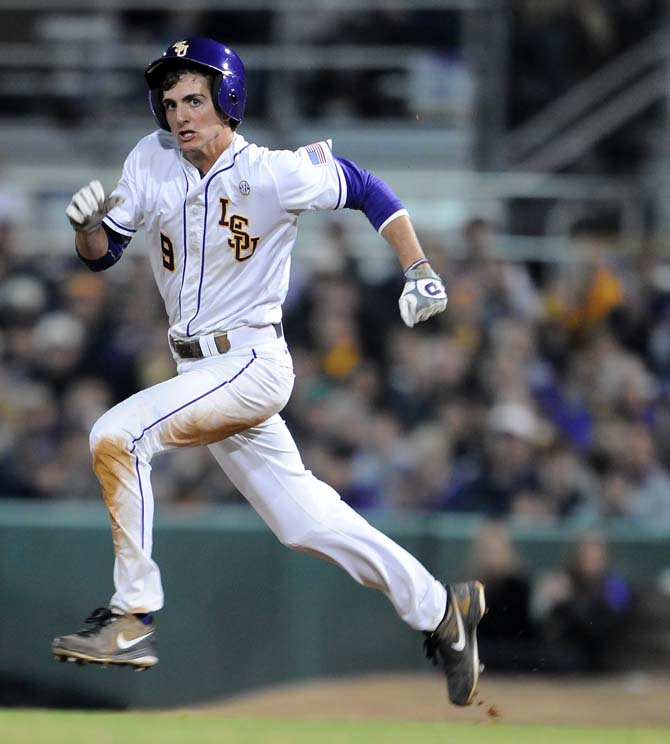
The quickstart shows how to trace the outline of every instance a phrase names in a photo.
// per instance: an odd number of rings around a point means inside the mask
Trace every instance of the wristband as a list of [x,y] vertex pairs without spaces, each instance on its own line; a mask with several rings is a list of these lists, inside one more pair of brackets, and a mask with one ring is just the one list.
[[418,266],[424,263],[429,263],[429,260],[424,257],[417,260],[410,265],[404,272],[405,276],[412,270]]

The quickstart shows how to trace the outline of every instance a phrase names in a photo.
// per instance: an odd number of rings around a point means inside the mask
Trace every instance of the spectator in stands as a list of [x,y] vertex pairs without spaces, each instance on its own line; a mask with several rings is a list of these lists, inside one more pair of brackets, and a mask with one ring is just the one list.
[[620,520],[628,518],[631,513],[634,496],[633,491],[633,485],[630,478],[621,465],[611,461],[602,470],[596,500],[584,509],[584,521],[596,524],[604,523],[612,519]]
[[658,528],[670,528],[670,473],[659,464],[654,440],[648,428],[642,424],[636,423],[628,426],[625,444],[621,456],[624,470],[631,482],[632,492],[629,516],[639,523]]
[[502,522],[484,521],[479,525],[470,547],[468,570],[477,572],[485,585],[490,604],[488,612],[479,627],[480,654],[487,667],[494,670],[515,671],[534,668],[538,666],[538,655],[536,645],[536,631],[532,617],[530,603],[532,587],[530,575],[517,550],[508,529]]
[[389,411],[369,411],[368,424],[365,440],[354,455],[352,463],[353,475],[360,490],[368,495],[368,506],[374,505],[383,507],[412,508],[420,506],[411,504],[411,492],[409,476],[412,471],[412,456],[398,420]]
[[504,318],[494,320],[489,324],[486,346],[480,354],[478,374],[483,391],[489,400],[503,399],[520,400],[529,399],[533,371],[538,361],[536,349],[535,332],[533,325],[527,322]]
[[577,41],[577,71],[580,76],[586,77],[612,58],[617,52],[616,30],[610,2],[603,0],[580,0],[571,4],[571,9],[574,19],[574,34]]
[[5,441],[5,451],[0,453],[0,494],[24,498],[51,498],[57,494],[57,452],[60,440],[58,402],[48,385],[32,381],[25,380],[14,384],[0,393],[0,400],[5,420],[11,425],[9,441]]
[[576,541],[564,565],[540,578],[535,587],[533,603],[535,616],[540,625],[542,637],[553,650],[550,662],[561,671],[601,672],[607,669],[609,651],[625,633],[628,619],[633,607],[633,593],[630,584],[611,564],[607,544],[602,535],[594,532],[583,535]]
[[5,179],[2,172],[4,156],[0,152],[0,280],[14,268],[19,261],[16,248],[17,234],[21,228],[26,222],[30,213],[30,205],[29,198]]
[[521,503],[525,512],[529,503],[541,505],[539,494],[539,480],[536,468],[540,429],[536,416],[527,404],[514,401],[506,401],[497,404],[491,409],[484,434],[484,449],[481,459],[475,463],[467,463],[464,476],[456,466],[453,486],[446,501],[446,508],[451,510],[482,513],[493,516],[510,515]]
[[[543,306],[541,290],[527,277],[521,303],[516,291],[496,277],[492,224],[471,219],[464,228],[469,246],[462,259],[445,262],[443,272],[451,281],[449,311],[429,328],[409,334],[387,320],[393,316],[397,293],[369,283],[356,267],[346,233],[336,229],[332,237],[341,263],[319,268],[316,280],[304,266],[306,279],[286,319],[297,342],[293,355],[299,382],[286,412],[298,440],[310,443],[311,468],[341,469],[342,488],[357,505],[475,510],[527,519],[570,518],[594,521],[621,516],[649,525],[662,510],[664,477],[670,467],[670,407],[662,393],[668,371],[664,364],[663,327],[669,302],[661,258],[646,268],[632,265],[621,301],[582,334],[537,314]],[[85,479],[77,477],[77,464],[88,457],[82,422],[103,398],[113,402],[166,375],[168,360],[164,353],[164,320],[156,294],[145,290],[148,269],[142,257],[130,257],[107,291],[74,271],[63,280],[57,263],[33,263],[0,278],[0,484],[5,495],[68,497],[86,493]],[[186,502],[236,499],[235,492],[213,481],[211,467],[185,457],[156,462],[156,477],[164,480],[165,499]],[[533,413],[539,439],[518,423],[492,425],[499,400],[519,402]],[[40,431],[25,432],[16,413],[16,390],[25,390],[28,401],[42,400],[54,426],[36,416]],[[628,453],[629,426],[645,426],[653,441],[650,455],[638,433]],[[609,327],[613,312],[629,308],[634,322]],[[556,446],[546,448],[546,418],[559,434]],[[42,464],[14,455],[34,451]]]
[[538,466],[541,500],[545,513],[560,519],[579,518],[594,500],[594,488],[595,476],[582,460],[576,447],[563,438],[554,442],[541,453]]
[[607,244],[607,237],[597,223],[585,220],[577,223],[572,229],[571,234],[575,247],[583,261],[562,265],[556,273],[546,298],[546,312],[550,318],[555,318],[569,333],[582,337],[599,328],[615,309],[624,303],[624,286],[617,267],[613,264]]
[[[658,257],[651,265],[640,292],[649,301],[641,315],[640,320],[635,329],[636,333],[635,340],[643,347],[639,350],[646,354],[650,368],[664,384],[666,392],[670,391],[670,258],[664,257]],[[646,321],[647,328],[643,327]]]
[[409,429],[430,417],[433,413],[437,402],[435,398],[436,386],[441,383],[433,375],[434,349],[435,341],[423,334],[412,334],[406,329],[399,326],[390,333],[388,349],[388,367],[387,372],[388,390],[387,401],[390,408],[405,428]]
[[45,383],[60,396],[65,390],[73,376],[80,374],[84,363],[84,351],[86,340],[86,330],[82,321],[70,313],[60,311],[44,314],[32,328],[32,354],[33,376]]
[[496,227],[493,221],[477,216],[466,221],[462,231],[464,253],[463,258],[455,263],[456,275],[459,282],[468,277],[483,289],[485,300],[483,321],[488,322],[503,315],[520,319],[532,319],[537,317],[539,312],[539,300],[533,280],[525,264],[521,262],[504,260],[496,250]]
[[406,444],[408,459],[403,491],[395,496],[401,500],[395,502],[393,506],[414,510],[438,510],[446,498],[451,477],[452,463],[449,438],[447,431],[436,423],[426,423],[416,427],[407,438]]
[[654,414],[653,429],[652,429],[657,450],[659,463],[665,470],[670,472],[670,395],[667,394],[658,400]]

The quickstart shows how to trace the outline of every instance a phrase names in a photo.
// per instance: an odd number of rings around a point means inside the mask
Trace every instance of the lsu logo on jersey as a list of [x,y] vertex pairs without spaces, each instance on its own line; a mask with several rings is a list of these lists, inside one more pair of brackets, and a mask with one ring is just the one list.
[[219,225],[229,229],[231,235],[228,239],[228,246],[234,250],[235,257],[237,261],[244,261],[250,258],[254,253],[259,242],[260,236],[252,236],[248,230],[249,222],[248,218],[236,213],[228,216],[228,208],[230,200],[224,197],[220,197],[221,213]]

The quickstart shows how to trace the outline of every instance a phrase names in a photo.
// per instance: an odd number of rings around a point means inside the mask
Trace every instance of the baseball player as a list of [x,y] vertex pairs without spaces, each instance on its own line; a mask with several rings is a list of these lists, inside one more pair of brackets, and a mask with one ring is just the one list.
[[157,663],[154,614],[164,605],[159,567],[152,559],[153,496],[150,478],[152,456],[175,448],[206,445],[234,484],[284,545],[330,560],[345,569],[358,583],[384,591],[402,620],[425,635],[425,653],[445,671],[450,700],[459,706],[471,702],[480,671],[475,630],[485,610],[484,590],[479,581],[443,586],[412,556],[351,509],[332,488],[307,471],[280,413],[289,398],[295,378],[281,323],[299,214],[309,210],[359,209],[396,253],[407,279],[399,302],[401,318],[410,327],[446,309],[446,288],[425,257],[401,201],[383,181],[333,152],[330,141],[317,142],[292,151],[274,151],[248,142],[238,133],[245,107],[245,72],[241,60],[229,47],[208,38],[190,38],[173,44],[146,69],[150,106],[160,129],[141,139],[126,160],[118,187],[108,196],[96,180],[75,193],[66,211],[76,236],[76,253],[94,272],[114,266],[139,228],[145,229],[151,267],[169,317],[169,343],[178,375],[136,394],[107,411],[95,424],[89,436],[93,463],[110,516],[115,554],[114,592],[108,607],[94,610],[84,630],[54,639],[52,649],[57,659],[147,668]]

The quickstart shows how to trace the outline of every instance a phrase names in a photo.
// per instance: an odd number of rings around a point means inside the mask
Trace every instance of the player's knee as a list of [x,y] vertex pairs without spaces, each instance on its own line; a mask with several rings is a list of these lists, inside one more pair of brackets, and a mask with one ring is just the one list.
[[290,527],[284,524],[273,524],[271,527],[274,535],[280,544],[291,549],[299,550],[302,542],[304,531],[297,531],[295,527]]
[[116,451],[128,451],[129,443],[128,435],[121,426],[117,423],[113,417],[106,414],[96,421],[90,433],[89,440],[90,452],[95,456],[105,452],[112,453]]
[[292,535],[279,533],[275,533],[275,535],[280,544],[291,549],[298,549],[298,544],[295,539]]
[[296,551],[310,552],[314,546],[320,543],[310,525],[310,529],[298,529],[294,527],[275,532],[276,537],[282,545]]

